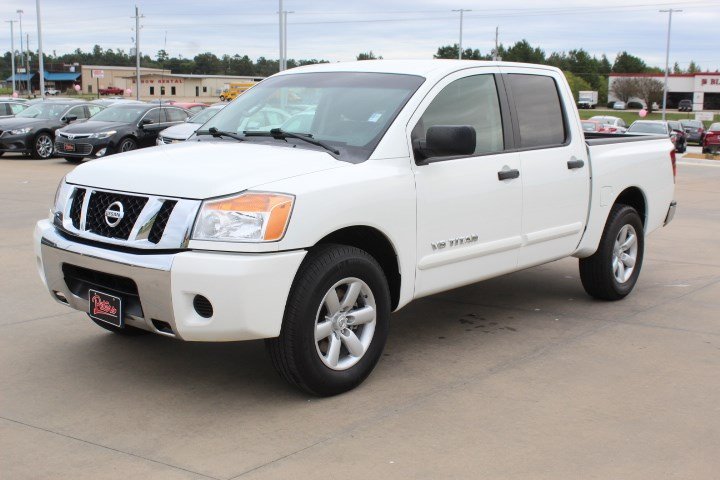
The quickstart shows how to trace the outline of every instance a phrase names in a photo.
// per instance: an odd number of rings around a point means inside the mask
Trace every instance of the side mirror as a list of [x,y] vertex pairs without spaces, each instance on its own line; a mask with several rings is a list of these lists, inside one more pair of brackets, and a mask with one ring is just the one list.
[[142,128],[147,125],[153,124],[154,122],[150,119],[142,119],[140,123],[140,128]]
[[66,115],[62,120],[67,123],[70,123],[76,120],[77,120],[78,117],[75,115]]
[[465,125],[440,125],[430,127],[427,132],[425,140],[416,141],[414,147],[417,155],[423,160],[440,157],[471,155],[476,150],[476,131],[474,127]]

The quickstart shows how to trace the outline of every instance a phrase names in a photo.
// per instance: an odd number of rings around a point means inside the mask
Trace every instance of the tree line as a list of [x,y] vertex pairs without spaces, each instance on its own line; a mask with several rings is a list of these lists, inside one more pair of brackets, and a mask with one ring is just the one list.
[[[662,73],[661,69],[647,65],[642,59],[625,51],[619,53],[611,63],[605,54],[599,57],[591,55],[583,49],[575,49],[564,52],[552,52],[548,54],[542,49],[532,45],[525,39],[508,46],[499,45],[497,55],[504,61],[522,62],[551,65],[563,70],[575,95],[582,90],[595,90],[599,92],[599,101],[604,104],[607,100],[608,88],[607,76],[612,73]],[[164,50],[159,50],[154,57],[142,55],[141,66],[168,69],[174,73],[251,76],[269,76],[279,71],[279,60],[262,57],[253,60],[248,55],[226,54],[219,56],[209,52],[201,53],[191,58],[186,58],[181,55],[172,57]],[[44,55],[45,68],[50,71],[66,71],[65,66],[75,64],[86,65],[135,66],[135,56],[121,49],[104,49],[96,44],[91,51],[84,51],[78,48],[74,52],[58,55],[54,52]],[[456,59],[460,48],[455,44],[439,47],[433,58]],[[465,48],[463,52],[463,59],[476,60],[490,60],[494,57],[493,53],[482,54],[479,49]],[[11,75],[10,52],[6,52],[0,59],[0,77],[4,79]],[[288,59],[288,68],[317,63],[328,63],[327,59]],[[695,62],[691,62],[685,71],[675,62],[673,73],[698,73],[700,68]],[[382,59],[370,51],[357,54],[356,60]],[[30,58],[31,71],[37,71],[37,54],[31,53]]]

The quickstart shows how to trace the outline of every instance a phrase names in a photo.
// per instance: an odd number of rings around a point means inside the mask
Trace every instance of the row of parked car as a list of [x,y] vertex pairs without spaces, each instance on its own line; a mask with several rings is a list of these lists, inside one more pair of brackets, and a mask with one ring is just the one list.
[[695,143],[703,147],[703,152],[719,149],[717,143],[720,143],[720,123],[712,124],[706,133],[703,121],[687,119],[676,121],[637,120],[629,126],[619,117],[611,116],[595,116],[582,121],[583,130],[587,132],[649,135],[667,135],[675,146],[678,153],[684,153],[689,143]]
[[84,160],[155,145],[178,142],[188,138],[226,104],[179,103],[154,101],[149,103],[122,99],[103,99],[90,102],[70,99],[42,100],[25,102],[14,99],[0,99],[0,155],[7,153],[21,153],[37,159],[46,159],[53,156],[64,157],[68,162],[79,163]]

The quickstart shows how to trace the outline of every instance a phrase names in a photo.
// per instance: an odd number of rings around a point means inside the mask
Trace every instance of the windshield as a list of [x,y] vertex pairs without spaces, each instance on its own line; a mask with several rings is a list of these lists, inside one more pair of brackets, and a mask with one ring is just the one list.
[[[243,135],[245,131],[268,132],[272,129],[281,128],[288,132],[310,135],[314,138],[340,150],[340,159],[356,162],[367,159],[397,114],[425,79],[419,76],[375,73],[333,72],[329,73],[299,73],[272,77],[258,84],[239,97],[206,123],[203,132],[213,127],[218,130]],[[253,136],[245,139],[259,142],[280,142],[271,136]],[[288,138],[286,141],[303,148],[317,147]]]
[[697,120],[683,120],[680,122],[683,126],[687,127],[700,128],[703,126],[701,122]]
[[58,119],[64,111],[68,108],[68,104],[50,103],[36,103],[31,106],[22,112],[19,113],[15,116],[18,117],[48,119]]
[[130,123],[137,122],[139,119],[148,110],[145,106],[132,107],[122,106],[124,107],[112,106],[92,116],[92,120],[110,122],[115,122]]
[[667,135],[668,132],[664,124],[657,123],[633,123],[628,130],[628,132],[635,133],[643,133],[656,134]]
[[713,123],[709,128],[709,130],[714,131],[720,131],[720,123]]
[[592,132],[596,130],[596,123],[593,121],[583,121],[582,123],[582,127],[584,131],[587,131]]
[[201,111],[188,119],[189,123],[201,124],[205,123],[217,114],[223,107],[218,108],[207,108]]

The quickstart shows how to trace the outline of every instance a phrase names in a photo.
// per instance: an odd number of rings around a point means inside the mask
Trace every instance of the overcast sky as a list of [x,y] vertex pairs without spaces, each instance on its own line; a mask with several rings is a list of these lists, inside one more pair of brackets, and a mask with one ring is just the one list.
[[[469,0],[368,0],[361,1],[313,0],[285,0],[285,9],[294,12],[288,15],[288,57],[297,59],[320,58],[335,61],[354,60],[357,53],[370,50],[386,58],[431,58],[437,47],[458,42],[459,14],[450,10],[461,8],[473,10],[465,13],[463,45],[488,52],[493,48],[495,27],[499,26],[500,42],[507,45],[524,38],[547,52],[583,48],[596,55],[607,54],[611,61],[619,51],[626,50],[641,57],[651,65],[664,66],[667,14],[657,10],[673,7],[684,11],[673,16],[670,65],[676,61],[684,68],[694,59],[703,69],[720,70],[720,51],[717,32],[720,27],[720,0],[625,0],[588,1],[584,0],[507,0],[500,2]],[[88,51],[95,43],[107,48],[130,50],[132,46],[134,4],[138,4],[142,12],[141,51],[152,56],[167,43],[169,55],[190,57],[202,52],[247,54],[254,59],[261,56],[278,58],[277,0],[215,0],[210,2],[175,0],[42,0],[44,51],[61,54],[80,48]],[[0,11],[1,20],[17,19],[16,9],[23,9],[23,31],[31,36],[31,48],[37,48],[36,13],[34,0],[1,0]],[[4,52],[10,48],[9,24],[4,23],[0,36],[0,47]],[[19,25],[15,23],[16,48],[19,48]]]

